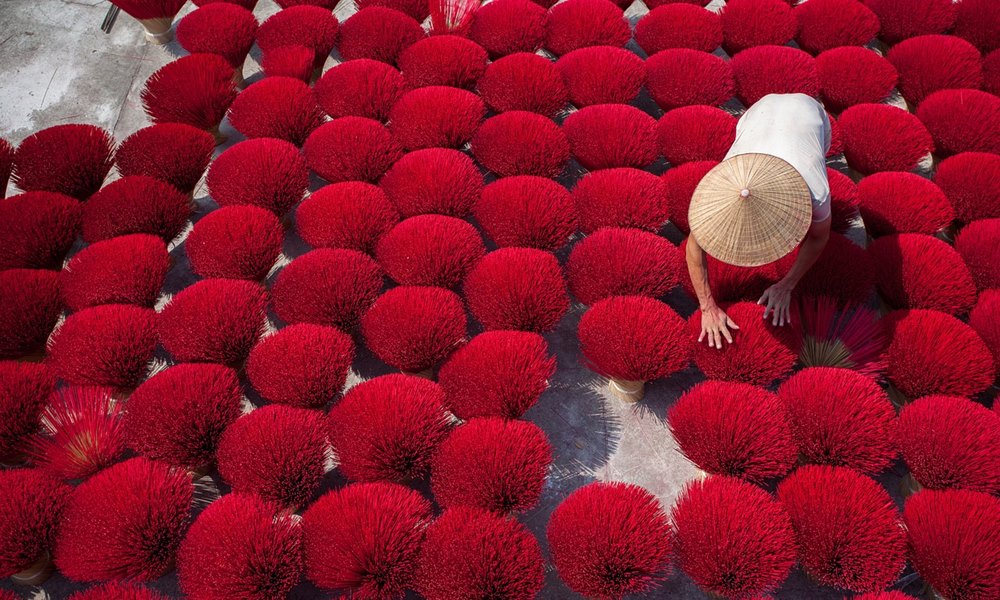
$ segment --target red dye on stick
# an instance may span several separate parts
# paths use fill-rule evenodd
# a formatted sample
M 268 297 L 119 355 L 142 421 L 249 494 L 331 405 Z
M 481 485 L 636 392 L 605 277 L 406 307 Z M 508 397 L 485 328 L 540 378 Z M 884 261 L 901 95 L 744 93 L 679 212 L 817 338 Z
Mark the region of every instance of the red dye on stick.
M 42 412 L 48 403 L 56 383 L 56 375 L 46 364 L 0 360 L 0 456 L 5 457 L 17 456 L 25 449 L 31 436 L 39 430 Z
M 879 238 L 871 243 L 869 251 L 874 260 L 877 286 L 880 295 L 894 308 L 913 308 L 937 310 L 951 314 L 965 314 L 976 301 L 976 287 L 971 275 L 957 251 L 946 243 L 929 235 L 913 234 L 898 234 Z
M 431 487 L 435 500 L 445 509 L 457 506 L 478 507 L 501 515 L 529 510 L 537 505 L 552 458 L 552 449 L 544 432 L 535 424 L 524 421 L 488 417 L 473 419 L 453 430 L 435 455 L 431 467 Z
M 650 381 L 668 376 L 685 368 L 690 362 L 690 343 L 683 319 L 666 304 L 652 298 L 636 296 L 610 297 L 595 303 L 581 318 L 578 330 L 581 351 L 588 367 L 603 376 L 625 381 Z
M 675 167 L 692 161 L 722 161 L 735 139 L 736 118 L 719 108 L 708 106 L 684 106 L 670 111 L 663 115 L 657 123 L 657 134 L 660 151 L 671 165 Z
M 73 488 L 35 469 L 5 470 L 0 473 L 0 575 L 8 577 L 29 569 L 40 559 L 44 559 L 56 540 L 61 519 L 66 512 L 66 507 Z
M 722 26 L 718 14 L 703 8 L 698 4 L 676 2 L 657 6 L 639 20 L 635 28 L 635 40 L 650 58 L 661 51 L 669 49 L 685 48 L 710 53 L 720 46 L 723 40 Z
M 314 192 L 300 204 L 295 213 L 296 230 L 302 239 L 315 248 L 340 248 L 357 250 L 373 254 L 377 241 L 399 222 L 399 214 L 380 187 L 364 182 L 343 182 L 325 186 Z
M 440 215 L 419 215 L 402 221 L 380 239 L 374 255 L 388 276 L 400 285 L 435 286 L 446 288 L 456 288 L 486 251 L 480 233 L 469 223 L 461 219 Z
M 936 491 L 927 490 L 919 492 L 906 502 L 904 515 L 914 568 L 935 591 L 947 597 L 987 598 L 1000 594 L 1000 585 L 995 576 L 995 569 L 1000 560 L 1000 546 L 997 541 L 1000 537 L 1000 501 L 987 494 L 963 490 Z
M 297 78 L 269 76 L 252 84 L 239 94 L 230 107 L 228 117 L 233 127 L 247 138 L 275 138 L 287 141 L 300 147 L 313 131 L 325 121 L 312 89 L 304 82 Z
M 123 140 L 114 154 L 118 172 L 123 176 L 144 175 L 167 182 L 183 193 L 190 195 L 208 166 L 215 146 L 214 138 L 206 131 L 181 123 L 161 123 L 141 129 Z
M 545 26 L 548 19 L 548 13 L 546 9 L 530 0 L 497 0 L 488 3 L 478 10 L 470 28 L 469 37 L 485 49 L 493 59 L 520 52 L 534 53 L 540 48 L 545 37 Z
M 887 492 L 875 481 L 849 468 L 806 465 L 799 468 L 778 486 L 777 497 L 790 516 L 799 552 L 798 558 L 807 574 L 818 583 L 857 592 L 880 591 L 896 581 L 906 564 L 906 536 L 898 510 Z
M 527 175 L 551 178 L 558 177 L 564 169 L 570 154 L 570 143 L 564 130 L 548 118 L 532 112 L 520 111 L 510 111 L 495 116 L 485 121 L 472 136 L 472 151 L 479 163 L 500 177 Z
M 796 462 L 798 453 L 785 406 L 776 395 L 762 388 L 743 383 L 716 381 L 707 381 L 697 385 L 684 394 L 669 411 L 667 416 L 671 431 L 683 454 L 701 469 L 711 474 L 736 477 L 760 484 L 788 473 Z
M 571 589 L 583 595 L 604 598 L 619 598 L 632 593 L 643 593 L 656 588 L 670 573 L 671 534 L 669 520 L 654 496 L 638 486 L 624 483 L 591 483 L 571 493 L 553 512 L 545 531 L 559 576 Z
M 674 544 L 679 566 L 706 592 L 726 597 L 752 597 L 775 590 L 784 581 L 795 562 L 795 542 L 790 520 L 782 506 L 763 490 L 746 482 L 726 477 L 712 477 L 691 483 L 684 491 L 673 509 L 672 518 L 675 527 Z
M 213 133 L 219 142 L 218 126 L 237 94 L 233 68 L 223 57 L 212 54 L 191 54 L 178 59 L 162 67 L 151 75 L 142 91 L 141 98 L 146 113 L 154 123 L 183 123 Z
M 261 281 L 267 276 L 280 254 L 284 233 L 281 223 L 275 215 L 269 211 L 255 206 L 228 206 L 213 211 L 197 222 L 185 241 L 185 247 L 193 271 L 204 278 L 225 278 Z
M 550 355 L 545 339 L 536 333 L 515 331 L 486 331 L 472 338 L 466 345 L 454 352 L 442 366 L 438 374 L 438 382 L 444 391 L 446 407 L 460 419 L 495 416 L 516 420 L 538 401 L 539 397 L 548 387 L 548 381 L 556 371 L 556 360 Z
M 515 520 L 507 519 L 479 509 L 464 507 L 456 507 L 446 511 L 427 527 L 413 586 L 426 600 L 444 600 L 473 597 L 485 590 L 491 590 L 505 598 L 531 598 L 537 595 L 544 583 L 544 566 L 537 540 L 524 526 Z M 504 548 L 504 553 L 494 552 L 495 548 Z
M 172 298 L 157 316 L 157 327 L 163 347 L 179 362 L 212 362 L 236 366 L 241 365 L 264 330 L 266 317 L 267 292 L 258 283 L 240 280 L 222 279 L 205 279 L 186 288 Z
M 567 87 L 559 70 L 553 62 L 532 52 L 517 52 L 492 61 L 478 83 L 477 89 L 486 105 L 495 112 L 518 111 L 535 112 L 547 117 L 554 118 L 564 109 L 569 98 Z
M 410 16 L 397 10 L 380 6 L 369 6 L 358 11 L 345 21 L 340 30 L 338 49 L 342 57 L 347 61 L 364 58 L 381 61 L 391 65 L 395 64 L 402 51 L 426 36 L 418 21 Z
M 242 392 L 235 371 L 220 365 L 208 364 L 179 364 L 158 373 L 139 386 L 132 394 L 127 403 L 122 424 L 126 442 L 129 448 L 146 457 L 188 470 L 196 470 L 209 464 L 213 459 L 223 431 L 241 415 Z
M 550 331 L 556 327 L 568 308 L 569 302 L 561 267 L 553 255 L 540 250 L 528 248 L 502 248 L 486 255 L 470 273 L 464 283 L 465 298 L 473 315 L 487 330 L 506 329 L 540 332 Z
M 910 399 L 932 394 L 944 394 L 970 397 L 983 391 L 992 384 L 994 368 L 990 350 L 973 329 L 953 316 L 938 311 L 914 309 L 890 312 L 884 319 L 891 339 L 885 354 L 887 376 L 894 386 Z
M 280 405 L 270 405 L 252 411 L 242 416 L 226 429 L 219 443 L 217 454 L 219 473 L 236 493 L 254 494 L 264 499 L 295 510 L 307 505 L 319 488 L 324 476 L 327 453 L 326 430 L 321 412 Z
M 212 164 L 208 171 L 207 182 L 209 192 L 217 204 L 224 207 L 230 206 L 251 205 L 266 209 L 281 217 L 301 200 L 308 188 L 309 176 L 306 161 L 294 145 L 286 141 L 267 138 L 247 140 L 236 144 L 224 151 Z
M 303 45 L 313 50 L 313 69 L 321 69 L 335 44 L 340 24 L 330 10 L 317 6 L 301 5 L 286 8 L 275 13 L 261 24 L 257 34 L 257 44 L 265 54 L 276 48 L 293 45 Z
M 380 296 L 362 318 L 361 329 L 366 346 L 382 361 L 405 372 L 417 373 L 433 368 L 464 342 L 468 330 L 464 308 L 458 295 L 444 288 L 413 286 L 401 286 L 390 290 Z
M 677 284 L 681 275 L 681 256 L 676 247 L 664 238 L 650 232 L 629 228 L 601 228 L 575 245 L 566 264 L 566 273 L 570 292 L 582 303 L 589 305 L 607 297 L 632 295 L 657 298 L 663 295 Z
M 399 597 L 412 587 L 425 527 L 433 518 L 431 504 L 418 492 L 394 483 L 377 482 L 352 484 L 325 494 L 304 513 L 302 522 L 307 578 L 323 589 L 339 590 L 360 597 L 383 598 Z
M 27 452 L 32 463 L 41 470 L 56 478 L 65 480 L 84 479 L 117 462 L 125 450 L 124 430 L 121 418 L 123 405 L 113 399 L 111 389 L 89 386 L 72 386 L 60 389 L 58 393 L 52 396 L 42 415 L 42 430 L 31 439 Z
M 516 246 L 555 251 L 566 245 L 577 228 L 576 210 L 571 197 L 564 187 L 547 178 L 535 176 L 513 176 L 500 179 L 484 187 L 481 198 L 473 208 L 473 215 L 486 235 L 500 247 Z
M 345 383 L 354 355 L 354 343 L 350 336 L 334 328 L 306 323 L 287 326 L 272 335 L 264 337 L 251 351 L 246 364 L 246 374 L 255 390 L 268 401 L 303 408 L 321 408 L 338 396 Z
M 578 108 L 600 104 L 629 104 L 637 97 L 646 80 L 646 68 L 644 62 L 634 53 L 626 49 L 606 46 L 593 46 L 575 50 L 564 55 L 557 61 L 556 66 L 561 74 L 569 94 L 569 101 Z
M 924 487 L 932 489 L 966 489 L 994 494 L 1000 488 L 1000 453 L 996 452 L 1000 441 L 997 414 L 976 402 L 959 396 L 931 395 L 916 400 L 902 409 L 899 420 L 899 445 L 902 456 L 914 479 Z
M 166 242 L 172 241 L 185 227 L 192 211 L 190 200 L 186 195 L 166 182 L 143 175 L 125 176 L 107 185 L 84 204 L 82 219 L 82 238 L 90 244 L 120 236 L 143 233 L 159 236 Z
M 46 342 L 64 308 L 59 289 L 59 274 L 53 271 L 30 269 L 11 269 L 0 272 L 0 289 L 4 289 L 4 301 L 0 308 L 0 358 L 16 358 L 44 353 Z
M 125 389 L 133 388 L 145 377 L 157 343 L 156 314 L 153 310 L 127 305 L 111 304 L 84 309 L 69 316 L 49 340 L 47 359 L 58 376 L 70 384 L 79 385 L 94 385 Z
M 473 161 L 466 155 L 456 150 L 441 148 L 430 148 L 407 153 L 398 160 L 378 183 L 402 217 L 409 217 L 430 213 L 458 217 L 465 217 L 479 198 L 483 188 L 483 177 Z
M 14 153 L 13 181 L 23 191 L 49 191 L 67 195 L 80 200 L 85 200 L 99 190 L 113 163 L 114 141 L 105 130 L 91 125 L 67 124 L 47 128 L 33 134 L 22 141 Z
M 194 489 L 189 474 L 139 456 L 110 467 L 77 486 L 68 503 L 56 541 L 54 556 L 56 565 L 65 576 L 74 581 L 99 581 L 113 579 L 129 579 L 137 581 L 151 581 L 171 570 L 177 549 L 187 528 Z
M 60 275 L 60 287 L 61 295 L 67 307 L 74 311 L 101 304 L 133 304 L 151 308 L 158 297 L 170 264 L 166 246 L 160 238 L 146 234 L 135 234 L 102 241 L 85 248 L 70 259 Z
M 358 117 L 342 117 L 321 125 L 308 138 L 303 146 L 303 151 L 308 167 L 321 177 L 331 183 L 351 181 L 377 182 L 403 154 L 403 150 L 386 127 L 376 120 Z
M 628 21 L 624 18 L 622 9 L 607 0 L 570 0 L 550 9 L 547 22 L 544 46 L 554 54 L 560 56 L 580 48 L 591 46 L 609 46 L 622 47 L 629 41 L 631 32 Z
M 787 409 L 790 425 L 801 456 L 810 463 L 849 467 L 870 475 L 877 475 L 889 466 L 896 457 L 896 417 L 895 410 L 887 395 L 871 377 L 847 369 L 824 367 L 811 367 L 798 372 L 780 386 L 778 394 Z
M 399 374 L 392 374 L 371 379 L 352 388 L 330 411 L 327 421 L 331 443 L 339 460 L 339 469 L 350 481 L 402 481 L 422 478 L 428 473 L 433 455 L 448 433 L 449 424 L 443 405 L 443 392 L 438 385 L 424 378 Z
M 276 516 L 281 506 L 253 496 L 235 493 L 226 495 L 208 506 L 197 518 L 180 546 L 177 559 L 179 584 L 183 592 L 195 600 L 212 600 L 225 597 L 238 597 L 259 600 L 284 596 L 298 583 L 304 570 L 301 546 L 302 534 L 298 523 L 291 516 Z
M 321 248 L 299 256 L 280 271 L 271 290 L 272 306 L 276 314 L 288 324 L 304 322 L 337 327 L 349 331 L 357 324 L 361 316 L 372 304 L 382 288 L 383 282 L 382 272 L 375 261 L 361 252 L 350 250 Z
M 586 107 L 571 114 L 563 123 L 563 129 L 569 142 L 572 155 L 583 167 L 591 171 L 608 168 L 623 167 L 643 168 L 656 160 L 659 155 L 656 142 L 656 120 L 637 108 L 627 105 L 605 104 Z
M 412 88 L 428 86 L 448 86 L 472 90 L 487 68 L 487 52 L 475 42 L 456 35 L 435 35 L 416 42 L 401 52 L 397 62 L 408 85 Z

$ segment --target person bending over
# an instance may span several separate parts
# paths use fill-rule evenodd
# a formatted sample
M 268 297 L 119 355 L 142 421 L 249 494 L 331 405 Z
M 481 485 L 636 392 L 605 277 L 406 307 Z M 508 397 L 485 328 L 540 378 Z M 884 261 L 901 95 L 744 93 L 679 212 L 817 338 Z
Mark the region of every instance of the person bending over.
M 831 227 L 830 191 L 826 173 L 826 154 L 830 147 L 831 131 L 829 118 L 820 102 L 805 94 L 769 94 L 751 106 L 738 121 L 735 140 L 724 160 L 705 175 L 694 192 L 689 210 L 690 235 L 687 242 L 686 261 L 702 314 L 699 343 L 706 339 L 710 347 L 722 348 L 723 340 L 732 343 L 732 331 L 740 328 L 714 300 L 708 275 L 706 255 L 735 266 L 754 267 L 778 260 L 798 247 L 798 254 L 789 272 L 764 292 L 757 304 L 765 304 L 764 319 L 770 315 L 775 327 L 790 323 L 790 300 L 796 285 L 815 263 L 828 241 Z

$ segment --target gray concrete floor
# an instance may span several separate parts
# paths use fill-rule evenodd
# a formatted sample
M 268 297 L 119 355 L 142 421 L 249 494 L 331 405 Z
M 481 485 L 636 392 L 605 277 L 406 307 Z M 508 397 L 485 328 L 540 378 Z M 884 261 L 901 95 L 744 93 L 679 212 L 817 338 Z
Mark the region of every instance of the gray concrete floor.
M 146 79 L 156 69 L 184 53 L 175 42 L 162 47 L 145 44 L 139 25 L 122 13 L 109 35 L 98 29 L 109 5 L 103 0 L 0 0 L 0 134 L 15 144 L 37 130 L 63 123 L 91 123 L 108 129 L 118 141 L 147 124 L 138 95 Z M 627 481 L 641 485 L 657 496 L 668 511 L 685 484 L 700 473 L 680 454 L 664 420 L 667 408 L 688 388 L 702 378 L 693 368 L 647 387 L 646 399 L 638 405 L 625 405 L 605 393 L 603 381 L 583 366 L 574 331 L 584 307 L 575 305 L 557 330 L 546 337 L 558 360 L 558 370 L 541 402 L 525 416 L 545 429 L 555 450 L 555 461 L 539 507 L 520 517 L 545 547 L 544 530 L 551 512 L 570 491 L 592 481 Z M 781 599 L 840 599 L 843 594 L 814 587 L 796 570 L 776 596 Z M 668 582 L 645 598 L 697 599 L 706 597 L 676 568 Z M 57 574 L 41 588 L 17 590 L 22 597 L 61 599 L 82 588 Z M 168 277 L 165 294 L 173 294 L 197 279 L 190 271 L 180 241 L 170 248 L 178 262 Z M 360 347 L 353 382 L 389 372 Z M 561 583 L 550 564 L 542 599 L 578 598 Z M 220 482 L 213 473 L 198 482 L 199 504 L 205 504 L 218 495 Z M 694 310 L 693 303 L 677 289 L 666 299 L 686 317 Z M 292 233 L 285 242 L 285 261 L 308 250 Z M 171 596 L 180 596 L 173 573 L 151 584 Z M 330 597 L 303 582 L 291 595 L 297 599 Z M 195 193 L 199 208 L 195 221 L 214 206 L 202 186 Z M 260 77 L 256 48 L 244 67 L 250 83 Z M 278 9 L 271 0 L 262 0 L 255 12 L 260 22 Z M 638 1 L 626 12 L 634 20 L 647 10 Z M 658 117 L 659 111 L 646 97 L 640 105 Z M 340 6 L 336 14 L 342 19 L 353 11 L 353 6 Z M 563 181 L 571 186 L 579 173 L 572 172 Z M 327 486 L 340 484 L 331 472 Z M 8 581 L 0 581 L 0 590 L 10 587 Z M 232 143 L 240 137 L 230 130 Z M 327 68 L 335 64 L 336 56 L 327 62 Z M 660 173 L 665 164 L 653 168 Z

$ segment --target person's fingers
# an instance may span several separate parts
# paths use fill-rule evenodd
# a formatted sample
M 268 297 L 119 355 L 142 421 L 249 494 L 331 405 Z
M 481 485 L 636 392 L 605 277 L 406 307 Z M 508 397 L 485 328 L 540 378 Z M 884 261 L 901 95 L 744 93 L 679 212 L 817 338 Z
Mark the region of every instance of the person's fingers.
M 791 324 L 790 312 L 790 308 L 789 306 L 785 306 L 784 311 L 784 315 L 785 323 L 789 325 Z
M 716 348 L 721 350 L 722 348 L 722 340 L 718 330 L 717 329 L 713 331 L 713 334 Z
M 729 344 L 733 344 L 733 340 L 732 336 L 724 324 L 721 328 L 721 331 L 726 340 Z
M 704 339 L 706 335 L 706 330 L 704 326 L 703 326 L 701 330 L 701 332 L 697 340 L 698 343 L 701 343 Z
M 777 327 L 779 320 L 779 312 L 776 307 L 774 308 L 772 312 L 772 324 Z
M 727 324 L 730 328 L 735 330 L 739 330 L 740 328 L 736 323 L 732 321 L 732 319 L 727 316 Z
M 769 294 L 769 290 L 764 292 L 756 304 L 760 305 L 764 304 L 765 300 L 767 299 Z

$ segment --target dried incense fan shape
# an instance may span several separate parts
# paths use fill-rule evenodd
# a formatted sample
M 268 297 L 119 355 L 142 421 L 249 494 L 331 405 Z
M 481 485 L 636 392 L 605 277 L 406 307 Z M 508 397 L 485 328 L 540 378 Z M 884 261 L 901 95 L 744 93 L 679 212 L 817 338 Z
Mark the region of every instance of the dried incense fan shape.
M 803 299 L 800 305 L 800 318 L 803 334 L 799 360 L 806 367 L 826 366 L 850 369 L 873 375 L 880 372 L 884 366 L 881 357 L 887 341 L 884 331 L 878 320 L 875 311 L 860 306 L 839 308 L 835 299 L 826 297 Z
M 0 577 L 38 586 L 58 568 L 62 579 L 42 592 L 76 600 L 166 600 L 166 596 L 267 600 L 316 595 L 453 600 L 575 595 L 617 600 L 633 594 L 688 595 L 694 583 L 712 598 L 762 599 L 782 593 L 790 570 L 864 600 L 915 600 L 890 588 L 924 588 L 936 600 L 1000 599 L 1000 402 L 992 401 L 1000 369 L 1000 135 L 1000 0 L 727 0 L 708 10 L 709 0 L 643 0 L 651 12 L 636 20 L 629 0 L 360 0 L 335 12 L 339 0 L 274 0 L 281 10 L 258 25 L 253 0 L 169 0 L 109 0 L 144 25 L 152 44 L 173 35 L 186 53 L 132 86 L 152 125 L 119 139 L 92 123 L 13 131 L 20 144 L 1 142 L 0 224 Z M 822 101 L 832 124 L 831 237 L 797 287 L 791 328 L 772 326 L 757 298 L 789 273 L 813 218 L 809 187 L 791 163 L 760 152 L 729 157 L 741 111 L 770 93 L 801 93 Z M 703 313 L 690 311 L 694 286 L 681 256 L 704 246 L 713 298 L 739 326 L 721 349 L 697 343 Z M 646 463 L 621 481 L 588 481 L 595 458 Z M 616 417 L 650 444 L 614 445 Z M 245 139 L 216 150 L 222 120 Z M 658 480 L 680 496 L 665 499 L 633 483 Z M 240 86 L 247 51 L 264 72 Z M 892 468 L 908 470 L 898 511 Z M 222 494 L 204 495 L 207 472 Z M 875 291 L 893 312 L 872 309 Z M 854 243 L 861 222 L 870 243 Z

